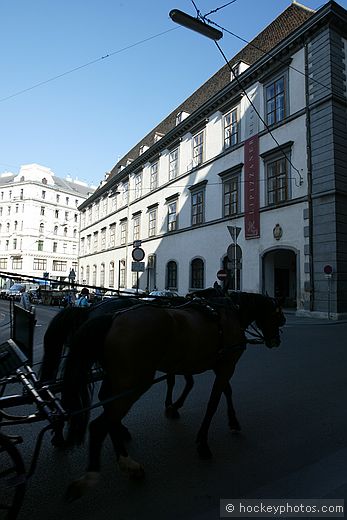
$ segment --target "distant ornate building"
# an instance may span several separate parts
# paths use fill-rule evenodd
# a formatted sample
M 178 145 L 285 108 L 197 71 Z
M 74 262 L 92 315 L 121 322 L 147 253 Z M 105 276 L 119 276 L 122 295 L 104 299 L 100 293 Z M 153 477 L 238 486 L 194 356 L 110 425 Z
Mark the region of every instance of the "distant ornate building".
M 346 183 L 347 147 L 346 85 L 347 11 L 331 0 L 316 12 L 294 2 L 230 61 L 146 136 L 115 165 L 107 179 L 82 205 L 79 278 L 87 283 L 114 288 L 135 286 L 139 274 L 140 289 L 169 288 L 183 293 L 214 284 L 219 270 L 222 282 L 235 289 L 265 292 L 284 298 L 285 304 L 303 313 L 338 318 L 347 316 L 347 216 Z M 145 253 L 143 263 L 133 264 L 132 250 L 139 240 Z
M 21 274 L 43 277 L 43 273 L 48 273 L 50 279 L 65 280 L 71 269 L 77 270 L 79 230 L 79 206 L 95 189 L 82 182 L 68 178 L 64 179 L 56 177 L 50 169 L 36 164 L 29 164 L 21 167 L 18 174 L 8 173 L 0 174 L 0 274 L 6 273 Z M 2 276 L 2 284 L 7 279 Z

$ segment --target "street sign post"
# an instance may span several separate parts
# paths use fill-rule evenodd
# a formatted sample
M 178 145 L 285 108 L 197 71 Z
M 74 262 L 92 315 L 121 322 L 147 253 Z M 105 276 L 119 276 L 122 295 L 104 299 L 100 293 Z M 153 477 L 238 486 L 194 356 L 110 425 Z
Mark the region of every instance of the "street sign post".
M 228 276 L 226 271 L 223 269 L 222 269 L 217 272 L 217 276 L 218 280 L 222 281 L 226 280 L 227 276 Z

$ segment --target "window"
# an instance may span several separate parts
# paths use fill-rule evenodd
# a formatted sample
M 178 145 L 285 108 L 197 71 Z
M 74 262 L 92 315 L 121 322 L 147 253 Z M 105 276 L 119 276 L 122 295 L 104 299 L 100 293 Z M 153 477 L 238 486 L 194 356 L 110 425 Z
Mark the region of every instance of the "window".
M 44 223 L 40 223 L 39 228 L 39 233 L 42 234 L 44 233 Z
M 42 179 L 42 184 L 47 185 L 47 179 L 45 178 Z
M 135 199 L 137 199 L 141 197 L 142 193 L 142 173 L 138 173 L 135 177 L 134 181 L 135 185 Z
M 169 157 L 169 180 L 172 180 L 177 177 L 178 173 L 178 166 L 179 150 L 178 148 L 170 152 Z
M 66 227 L 64 227 L 63 233 L 64 237 L 66 237 L 68 233 L 68 228 Z
M 100 269 L 100 286 L 104 287 L 105 285 L 105 265 L 106 264 L 102 263 Z
M 41 196 L 42 200 L 45 200 L 46 196 L 46 191 L 44 190 L 42 190 Z
M 194 259 L 191 263 L 191 281 L 190 279 L 192 289 L 200 289 L 204 288 L 204 263 L 202 259 Z
M 47 267 L 47 261 L 46 259 L 38 258 L 34 258 L 33 263 L 33 270 L 37 270 L 46 271 Z
M 239 209 L 239 177 L 235 175 L 232 177 L 228 178 L 223 181 L 223 216 L 225 217 L 234 215 L 238 213 Z
M 53 252 L 56 253 L 57 251 L 58 243 L 57 242 L 53 242 Z
M 41 206 L 40 210 L 40 214 L 41 216 L 45 215 L 45 207 L 43 206 Z
M 200 189 L 200 190 L 193 192 L 191 198 L 191 225 L 193 226 L 202 224 L 204 221 L 204 189 Z
M 178 289 L 177 276 L 177 263 L 174 261 L 170 261 L 167 263 L 166 272 L 166 288 L 170 290 L 176 290 Z
M 127 221 L 125 220 L 126 221 L 122 221 L 120 225 L 120 243 L 121 245 L 125 245 L 127 241 Z
M 1 217 L 3 213 L 3 209 L 1 206 L 0 208 L 0 215 Z
M 54 232 L 53 230 L 54 235 L 57 235 L 58 233 L 58 226 L 54 226 Z
M 91 266 L 87 265 L 86 270 L 86 284 L 89 285 L 90 275 L 90 267 Z
M 193 166 L 197 166 L 199 165 L 203 162 L 204 144 L 204 132 L 202 131 L 193 137 Z
M 56 196 L 56 201 L 58 204 L 60 200 L 60 196 L 58 193 Z
M 19 211 L 19 206 L 20 205 L 16 204 L 15 209 L 15 213 L 18 213 Z
M 65 261 L 53 260 L 53 271 L 60 271 L 58 272 L 66 271 L 67 269 L 67 262 Z
M 20 191 L 20 200 L 23 200 L 24 196 L 24 191 L 22 188 Z
M 109 287 L 114 287 L 114 262 L 110 262 L 109 269 Z
M 94 232 L 93 235 L 93 251 L 95 251 L 95 253 L 98 249 L 98 232 Z
M 141 239 L 140 238 L 140 215 L 135 215 L 133 218 L 133 241 Z
M 22 258 L 13 258 L 12 261 L 12 269 L 22 269 L 22 262 L 23 264 Z
M 148 236 L 151 237 L 156 235 L 157 215 L 157 208 L 153 209 L 152 208 L 149 212 L 149 227 Z
M 66 205 L 69 205 L 69 197 L 66 197 Z
M 109 235 L 109 240 L 110 246 L 111 248 L 115 246 L 115 240 L 116 226 L 115 224 L 111 224 L 110 226 Z
M 272 125 L 281 121 L 285 118 L 286 114 L 286 79 L 284 75 L 275 80 L 270 84 L 266 86 L 265 91 L 266 113 L 266 121 L 268 125 Z
M 56 209 L 55 212 L 55 218 L 59 218 L 59 210 Z
M 129 200 L 129 184 L 128 182 L 124 182 L 122 186 L 123 190 L 122 191 L 122 201 L 123 205 L 127 205 Z
M 91 251 L 91 235 L 88 235 L 87 238 L 87 246 L 86 246 L 87 248 L 86 253 L 90 253 Z
M 43 251 L 44 241 L 42 240 L 38 240 L 38 251 Z
M 101 231 L 101 249 L 104 250 L 106 249 L 106 228 L 103 228 Z
M 238 120 L 237 116 L 238 114 L 237 109 L 233 109 L 233 110 L 224 116 L 224 148 L 228 148 L 237 144 L 238 142 Z
M 286 201 L 288 198 L 288 182 L 287 161 L 284 157 L 273 161 L 266 164 L 267 182 L 267 201 L 269 205 L 274 205 Z
M 17 231 L 18 225 L 18 221 L 14 221 L 14 231 Z
M 177 201 L 173 201 L 168 204 L 168 232 L 176 231 L 177 227 Z
M 14 250 L 17 249 L 17 238 L 14 238 L 13 241 L 13 248 Z
M 68 221 L 69 219 L 69 212 L 67 211 L 65 211 L 65 221 Z
M 0 269 L 7 269 L 7 258 L 0 258 Z
M 158 162 L 154 162 L 156 163 L 151 164 L 150 169 L 150 189 L 151 191 L 157 188 L 158 186 Z
M 78 221 L 78 215 L 76 212 L 74 215 L 74 222 L 77 223 Z
M 124 259 L 119 261 L 119 287 L 123 288 L 125 287 L 126 277 L 126 264 Z

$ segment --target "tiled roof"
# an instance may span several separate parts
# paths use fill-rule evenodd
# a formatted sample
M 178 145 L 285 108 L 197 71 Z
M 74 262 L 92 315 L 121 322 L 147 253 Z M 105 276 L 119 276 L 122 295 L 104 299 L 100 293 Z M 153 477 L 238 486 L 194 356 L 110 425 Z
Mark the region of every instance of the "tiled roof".
M 298 3 L 293 1 L 291 5 L 287 8 L 271 23 L 238 53 L 229 62 L 231 66 L 241 61 L 249 65 L 253 64 L 288 36 L 292 32 L 299 27 L 309 18 L 314 14 L 314 11 Z M 119 166 L 125 166 L 128 158 L 134 159 L 139 156 L 139 150 L 142 145 L 152 146 L 155 133 L 165 134 L 175 126 L 177 113 L 181 111 L 192 113 L 204 103 L 230 83 L 230 70 L 227 64 L 225 65 L 199 88 L 188 98 L 164 119 L 121 159 L 118 162 L 111 171 L 111 176 L 114 176 L 118 171 Z

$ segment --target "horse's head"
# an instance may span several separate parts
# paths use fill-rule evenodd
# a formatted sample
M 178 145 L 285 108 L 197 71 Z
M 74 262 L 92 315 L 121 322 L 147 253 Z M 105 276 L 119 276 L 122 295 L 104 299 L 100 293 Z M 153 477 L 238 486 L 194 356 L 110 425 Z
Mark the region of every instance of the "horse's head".
M 259 313 L 255 320 L 256 325 L 261 331 L 266 346 L 270 348 L 277 347 L 279 346 L 281 341 L 280 336 L 280 327 L 284 326 L 286 320 L 279 302 L 274 298 L 267 296 L 263 296 L 264 300 L 259 311 Z

